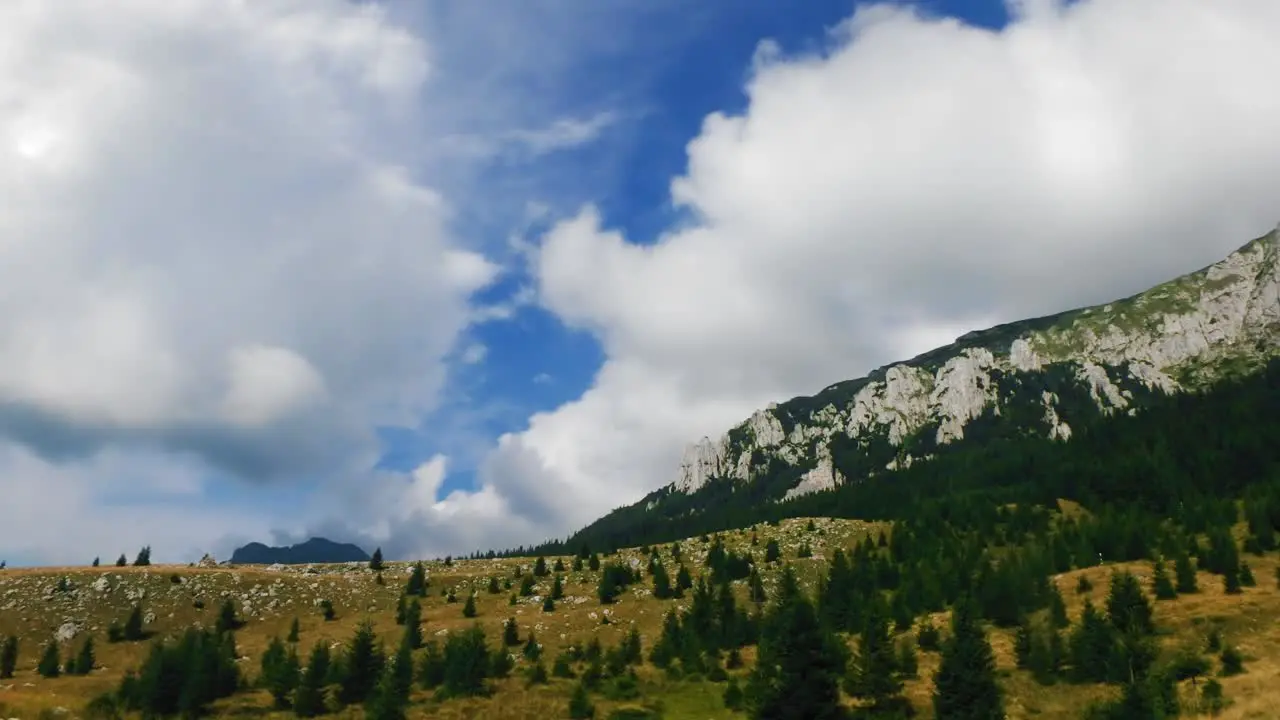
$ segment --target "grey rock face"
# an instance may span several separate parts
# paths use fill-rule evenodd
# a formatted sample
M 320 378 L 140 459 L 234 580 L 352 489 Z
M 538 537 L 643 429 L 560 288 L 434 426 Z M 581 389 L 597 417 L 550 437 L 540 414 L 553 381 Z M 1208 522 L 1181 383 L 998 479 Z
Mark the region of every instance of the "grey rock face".
M 806 410 L 798 417 L 777 404 L 762 409 L 718 439 L 705 438 L 685 449 L 671 490 L 691 494 L 713 478 L 749 482 L 762 471 L 758 457 L 782 461 L 802 471 L 785 498 L 837 486 L 846 481 L 833 463 L 830 449 L 833 439 L 856 440 L 882 436 L 898 448 L 918 433 L 931 429 L 933 442 L 939 446 L 962 440 L 969 423 L 988 412 L 1000 413 L 999 378 L 1038 371 L 1056 365 L 1069 368 L 1103 413 L 1125 411 L 1133 404 L 1135 388 L 1174 393 L 1214 379 L 1228 359 L 1256 359 L 1280 352 L 1280 227 L 1211 266 L 1123 300 L 1035 321 L 1028 321 L 962 337 L 956 343 L 913 360 L 885 367 L 853 385 L 859 387 L 852 397 Z M 1040 396 L 1047 436 L 1070 439 L 1071 428 L 1059 415 L 1056 395 L 1047 391 Z M 885 466 L 889 470 L 917 459 L 906 453 Z

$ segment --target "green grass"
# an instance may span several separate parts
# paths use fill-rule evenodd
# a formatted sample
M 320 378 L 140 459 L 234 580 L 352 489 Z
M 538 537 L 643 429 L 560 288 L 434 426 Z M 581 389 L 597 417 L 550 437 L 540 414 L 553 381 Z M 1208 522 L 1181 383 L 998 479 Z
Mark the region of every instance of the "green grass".
M 47 600 L 31 589 L 52 586 L 62 575 L 85 587 L 101 576 L 121 576 L 125 585 L 148 590 L 144 606 L 157 616 L 153 628 L 160 636 L 173 635 L 194 622 L 212 623 L 222 593 L 276 587 L 277 608 L 256 612 L 237 636 L 246 675 L 255 679 L 260 655 L 273 636 L 284 637 L 294 616 L 301 618 L 301 648 L 306 652 L 315 642 L 340 643 L 348 639 L 359 621 L 370 619 L 381 640 L 393 646 L 401 630 L 393 621 L 395 602 L 408 565 L 394 562 L 384 574 L 386 585 L 377 585 L 369 571 L 329 568 L 317 575 L 269 572 L 263 568 L 199 569 L 186 567 L 25 569 L 0 571 L 0 610 L 13 601 L 16 606 L 0 611 L 0 634 L 19 633 L 23 644 L 17 678 L 0 682 L 0 717 L 36 718 L 62 707 L 74 713 L 95 695 L 115 687 L 126 670 L 139 664 L 148 648 L 146 643 L 107 644 L 104 637 L 106 624 L 125 615 L 130 605 L 122 590 L 84 603 L 86 625 L 93 627 L 101 669 L 86 677 L 39 678 L 33 671 L 42 643 L 80 604 L 64 599 Z M 596 573 L 566 573 L 565 594 L 588 598 L 578 605 L 562 601 L 554 613 L 542 613 L 539 602 L 508 607 L 509 590 L 495 596 L 485 593 L 488 576 L 511 577 L 518 563 L 532 568 L 532 560 L 457 561 L 452 568 L 429 562 L 430 586 L 424 614 L 424 634 L 432 640 L 438 631 L 467 628 L 461 603 L 447 604 L 439 591 L 450 586 L 478 590 L 479 621 L 493 645 L 498 641 L 502 621 L 515 615 L 523 633 L 534 627 L 547 663 L 567 644 L 598 636 L 606 648 L 616 644 L 635 622 L 647 653 L 666 612 L 688 600 L 659 601 L 647 595 L 647 581 L 626 592 L 610 610 L 615 622 L 601 626 L 595 593 Z M 1274 717 L 1274 688 L 1280 687 L 1280 593 L 1273 578 L 1280 559 L 1274 554 L 1264 557 L 1247 556 L 1259 584 L 1237 596 L 1226 596 L 1215 576 L 1200 574 L 1201 593 L 1155 604 L 1162 647 L 1166 653 L 1202 640 L 1208 624 L 1218 618 L 1226 638 L 1246 653 L 1246 674 L 1221 680 L 1232 703 L 1221 718 Z M 755 526 L 759 546 L 750 546 L 751 529 L 721 534 L 728 549 L 753 551 L 761 559 L 768 539 L 779 538 L 785 559 L 797 566 L 804 589 L 813 594 L 833 551 L 883 528 L 875 523 L 817 518 L 815 532 L 806 530 L 807 518 Z M 496 683 L 494 697 L 437 702 L 426 691 L 415 691 L 412 718 L 563 718 L 574 681 L 553 679 L 549 686 L 525 687 L 522 660 L 511 677 Z M 1115 687 L 1060 684 L 1043 688 L 1013 666 L 1011 631 L 992 630 L 990 635 L 1007 693 L 1010 719 L 1077 717 L 1090 702 L 1115 694 Z M 639 670 L 641 699 L 618 701 L 594 695 L 598 719 L 623 706 L 660 707 L 664 718 L 743 718 L 723 707 L 724 683 L 672 679 L 647 664 Z M 1079 574 L 1091 578 L 1093 602 L 1103 604 L 1111 566 L 1068 572 L 1056 578 L 1075 620 L 1084 600 L 1073 591 Z M 214 706 L 216 716 L 291 717 L 269 711 L 269 699 L 263 691 L 243 692 Z M 928 717 L 937 653 L 920 652 L 920 678 L 907 683 L 906 693 L 922 716 Z M 708 545 L 693 537 L 681 543 L 687 563 L 695 575 Z M 339 617 L 326 623 L 312 604 L 317 597 L 332 597 Z M 205 589 L 206 608 L 192 608 L 191 589 L 196 584 Z M 794 554 L 801 540 L 811 543 L 815 558 L 798 561 Z M 761 565 L 766 585 L 776 580 L 779 565 Z M 627 550 L 608 560 L 643 559 L 639 550 Z M 1145 578 L 1151 574 L 1148 562 L 1126 565 Z M 935 626 L 946 627 L 945 612 L 930 617 Z M 742 653 L 748 668 L 754 661 L 754 648 Z M 537 592 L 547 592 L 551 577 L 540 579 Z M 744 685 L 746 670 L 731 672 Z M 176 573 L 185 582 L 175 585 L 168 578 Z M 361 717 L 358 708 L 338 717 Z M 740 600 L 745 602 L 745 584 L 739 583 Z

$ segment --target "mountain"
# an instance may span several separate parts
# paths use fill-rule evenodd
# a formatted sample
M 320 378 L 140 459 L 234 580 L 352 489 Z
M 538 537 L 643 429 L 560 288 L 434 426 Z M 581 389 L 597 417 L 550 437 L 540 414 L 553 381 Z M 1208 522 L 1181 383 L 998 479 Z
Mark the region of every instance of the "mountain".
M 370 560 L 370 556 L 358 546 L 348 543 L 337 543 L 323 538 L 313 537 L 305 542 L 287 547 L 270 547 L 258 542 L 251 543 L 235 550 L 230 560 L 231 564 L 296 564 L 358 562 L 366 562 Z
M 959 451 L 974 452 L 994 439 L 1040 441 L 1036 453 L 1054 453 L 1051 443 L 1067 444 L 1085 427 L 1140 413 L 1145 407 L 1164 402 L 1165 412 L 1175 412 L 1165 398 L 1204 391 L 1230 379 L 1257 376 L 1280 351 L 1280 233 L 1280 228 L 1241 247 L 1224 260 L 1122 300 L 968 333 L 949 345 L 830 386 L 815 394 L 764 407 L 717 439 L 705 438 L 685 449 L 675 481 L 628 507 L 620 508 L 572 537 L 571 542 L 636 540 L 666 521 L 670 530 L 676 517 L 686 532 L 702 515 L 739 512 L 733 522 L 756 521 L 769 511 L 740 512 L 744 506 L 776 503 L 889 477 Z

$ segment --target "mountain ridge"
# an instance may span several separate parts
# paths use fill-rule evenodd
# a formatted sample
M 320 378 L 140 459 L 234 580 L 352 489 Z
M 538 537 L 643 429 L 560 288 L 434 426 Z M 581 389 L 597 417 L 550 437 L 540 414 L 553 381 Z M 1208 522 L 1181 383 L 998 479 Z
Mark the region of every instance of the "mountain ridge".
M 1050 372 L 1065 386 L 1081 385 L 1102 413 L 1129 411 L 1143 394 L 1188 391 L 1233 372 L 1247 372 L 1275 353 L 1280 341 L 1280 227 L 1243 245 L 1223 260 L 1123 299 L 966 333 L 950 344 L 874 370 L 863 377 L 835 383 L 811 396 L 801 396 L 765 407 L 714 440 L 708 437 L 685 448 L 675 481 L 640 501 L 653 505 L 669 492 L 693 493 L 715 477 L 748 484 L 764 474 L 771 462 L 783 461 L 798 478 L 778 500 L 842 485 L 847 479 L 832 458 L 834 444 L 888 445 L 899 450 L 883 469 L 891 469 L 929 457 L 908 451 L 914 444 L 929 448 L 963 440 L 966 426 L 990 410 L 999 415 L 1005 400 L 1000 389 L 1030 374 Z M 1043 430 L 1052 438 L 1070 439 L 1072 426 L 1059 417 L 1060 394 L 1045 388 L 1041 394 Z M 932 429 L 932 438 L 920 436 Z
M 259 542 L 253 542 L 236 549 L 233 553 L 230 562 L 238 565 L 243 564 L 266 565 L 279 564 L 283 565 L 321 563 L 366 562 L 370 560 L 370 556 L 362 548 L 350 543 L 339 543 L 318 537 L 313 537 L 304 542 L 285 547 L 271 547 Z

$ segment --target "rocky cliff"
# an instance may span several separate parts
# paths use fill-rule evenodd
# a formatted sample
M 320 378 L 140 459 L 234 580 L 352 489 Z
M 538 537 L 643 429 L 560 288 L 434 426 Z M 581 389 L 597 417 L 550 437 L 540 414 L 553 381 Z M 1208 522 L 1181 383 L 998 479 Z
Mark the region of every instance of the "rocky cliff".
M 1187 391 L 1231 372 L 1246 372 L 1280 349 L 1280 228 L 1238 250 L 1222 261 L 1124 300 L 965 334 L 954 343 L 906 361 L 877 369 L 866 377 L 833 385 L 814 395 L 763 408 L 716 440 L 706 438 L 686 449 L 675 482 L 646 500 L 652 505 L 673 492 L 692 493 L 715 477 L 742 483 L 766 481 L 778 489 L 773 499 L 783 499 L 861 479 L 919 460 L 965 438 L 967 428 L 986 415 L 1015 412 L 1026 418 L 1026 430 L 1065 440 L 1071 438 L 1070 412 L 1131 412 L 1149 394 Z

